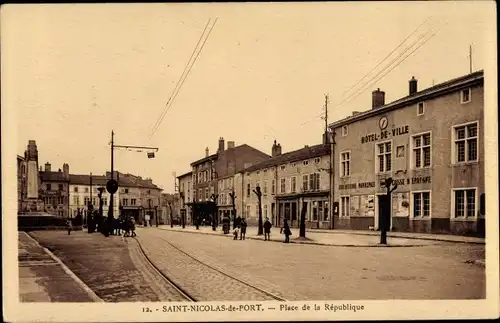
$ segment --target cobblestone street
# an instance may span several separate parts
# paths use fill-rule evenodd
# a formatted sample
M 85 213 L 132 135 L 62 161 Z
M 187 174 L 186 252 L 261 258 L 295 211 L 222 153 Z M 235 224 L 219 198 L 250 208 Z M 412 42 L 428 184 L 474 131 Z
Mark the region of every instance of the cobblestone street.
M 174 262 L 169 248 L 159 247 L 159 238 L 165 239 L 207 264 L 275 294 L 280 295 L 288 300 L 363 299 L 477 299 L 485 297 L 485 268 L 469 262 L 475 260 L 484 259 L 484 245 L 437 242 L 431 245 L 412 247 L 373 248 L 367 247 L 340 247 L 276 243 L 256 240 L 236 241 L 219 236 L 176 232 L 151 228 L 138 229 L 140 241 L 148 252 L 152 261 L 156 263 Z M 176 278 L 188 285 L 193 282 L 193 271 L 187 269 L 182 272 L 183 278 L 177 273 Z M 225 290 L 224 299 L 233 299 Z M 213 288 L 218 290 L 220 284 L 214 283 Z M 210 276 L 203 279 L 210 281 Z

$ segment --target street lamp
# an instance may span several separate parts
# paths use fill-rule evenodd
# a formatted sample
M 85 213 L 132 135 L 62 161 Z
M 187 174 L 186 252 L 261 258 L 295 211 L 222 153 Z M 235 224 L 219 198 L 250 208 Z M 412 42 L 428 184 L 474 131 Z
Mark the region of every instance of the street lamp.
M 387 244 L 387 232 L 390 228 L 390 222 L 391 212 L 390 208 L 391 204 L 391 195 L 394 190 L 397 189 L 397 183 L 391 188 L 394 182 L 392 178 L 390 177 L 385 180 L 386 181 L 382 184 L 386 187 L 387 191 L 386 195 L 380 196 L 381 209 L 381 213 L 379 217 L 379 226 L 381 233 L 381 237 L 380 244 Z
M 258 199 L 259 216 L 258 223 L 258 235 L 262 235 L 263 234 L 263 230 L 262 211 L 261 203 L 262 193 L 259 185 L 253 191 L 256 195 Z

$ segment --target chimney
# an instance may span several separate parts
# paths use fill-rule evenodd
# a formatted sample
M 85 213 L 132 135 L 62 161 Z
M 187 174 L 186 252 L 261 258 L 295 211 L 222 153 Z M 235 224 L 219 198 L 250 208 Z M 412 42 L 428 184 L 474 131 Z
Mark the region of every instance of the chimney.
M 281 155 L 282 151 L 281 145 L 279 143 L 276 148 L 276 154 L 277 156 Z
M 414 95 L 417 91 L 417 81 L 412 75 L 412 78 L 409 82 L 409 95 Z
M 225 149 L 225 144 L 224 139 L 225 138 L 221 137 L 219 138 L 218 151 L 219 152 L 223 152 Z
M 278 156 L 277 155 L 276 151 L 277 149 L 277 143 L 275 139 L 274 142 L 275 143 L 273 143 L 271 156 L 274 157 Z
M 206 147 L 205 152 L 205 157 L 208 157 L 209 155 L 209 149 L 210 148 Z
M 385 105 L 385 92 L 382 91 L 381 92 L 379 88 L 378 89 L 372 92 L 372 109 L 375 109 L 381 107 Z
M 227 149 L 235 148 L 235 142 L 233 141 L 228 141 L 227 144 Z
M 63 166 L 63 171 L 64 177 L 65 179 L 69 179 L 69 165 L 66 163 L 64 163 Z
M 51 164 L 47 162 L 45 165 L 45 172 L 51 172 Z

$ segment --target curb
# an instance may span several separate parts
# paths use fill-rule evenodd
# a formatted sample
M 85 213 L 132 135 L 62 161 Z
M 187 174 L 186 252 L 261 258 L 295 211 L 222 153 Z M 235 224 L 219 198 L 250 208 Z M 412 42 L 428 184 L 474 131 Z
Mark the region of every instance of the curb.
M 46 248 L 40 245 L 40 243 L 28 233 L 26 232 L 22 232 L 37 245 L 45 251 L 53 260 L 57 262 L 70 277 L 83 289 L 94 302 L 105 302 L 79 278 L 56 256 L 49 250 Z
M 402 236 L 398 235 L 392 235 L 388 234 L 387 237 L 390 238 L 401 238 L 406 239 L 421 240 L 436 241 L 443 242 L 456 243 L 471 244 L 475 244 L 484 245 L 486 241 L 469 241 L 451 240 L 439 238 L 425 237 Z M 307 231 L 313 233 L 337 234 L 351 234 L 355 235 L 372 236 L 377 236 L 377 234 L 366 233 L 348 232 L 334 232 L 314 231 Z
M 315 245 L 329 247 L 343 247 L 374 248 L 408 247 L 422 247 L 428 245 L 422 244 L 397 245 L 388 245 L 372 244 L 364 245 L 342 244 L 328 244 L 316 242 L 311 241 L 311 242 L 302 241 L 290 240 L 290 243 L 294 244 L 311 245 Z M 215 234 L 211 233 L 203 232 L 188 231 L 174 230 L 167 228 L 158 228 L 158 229 L 173 232 L 197 234 L 216 236 L 232 238 L 232 235 Z M 246 236 L 246 239 L 255 240 L 266 241 L 262 239 L 250 236 Z M 280 240 L 270 240 L 268 241 L 279 243 L 284 243 Z

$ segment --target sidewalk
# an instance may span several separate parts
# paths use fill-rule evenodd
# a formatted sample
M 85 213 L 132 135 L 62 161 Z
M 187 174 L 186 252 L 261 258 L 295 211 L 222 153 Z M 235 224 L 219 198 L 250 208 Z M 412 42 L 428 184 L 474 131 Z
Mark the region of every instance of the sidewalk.
M 380 245 L 380 238 L 378 235 L 368 234 L 360 235 L 349 232 L 345 232 L 332 234 L 334 232 L 317 232 L 309 230 L 306 234 L 306 240 L 298 240 L 299 230 L 293 227 L 290 239 L 291 243 L 331 246 L 356 247 L 411 247 L 433 245 L 438 244 L 439 241 L 420 239 L 415 239 L 399 237 L 388 237 L 388 245 Z M 160 225 L 158 228 L 162 230 L 183 232 L 190 233 L 215 235 L 227 237 L 233 239 L 232 233 L 225 235 L 222 232 L 222 228 L 220 225 L 215 232 L 208 226 L 200 226 L 198 231 L 194 226 L 188 226 L 184 229 L 178 225 L 172 228 L 168 225 Z M 264 240 L 264 236 L 257 236 L 258 227 L 247 227 L 246 239 L 257 240 Z M 271 230 L 271 241 L 280 242 L 284 242 L 284 235 L 279 233 L 278 227 Z
M 56 257 L 49 251 L 40 246 L 37 242 L 24 232 L 19 232 L 18 236 L 19 256 L 18 254 L 19 277 L 19 300 L 22 302 L 97 302 L 102 301 L 87 287 Z

